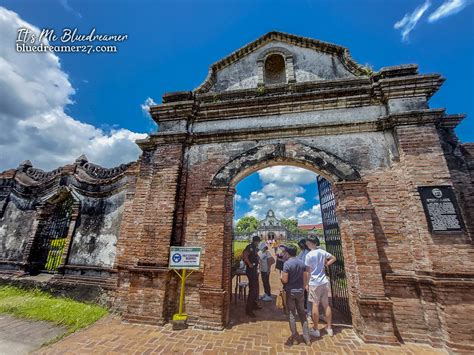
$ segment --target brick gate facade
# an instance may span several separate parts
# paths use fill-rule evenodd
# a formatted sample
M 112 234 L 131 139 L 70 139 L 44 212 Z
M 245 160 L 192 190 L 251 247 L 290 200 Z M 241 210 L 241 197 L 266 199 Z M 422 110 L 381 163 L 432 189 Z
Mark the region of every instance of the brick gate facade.
M 229 321 L 231 282 L 232 221 L 235 186 L 242 178 L 262 168 L 282 164 L 303 167 L 322 175 L 332 183 L 336 198 L 354 330 L 366 341 L 393 344 L 410 340 L 455 349 L 474 350 L 474 260 L 473 256 L 474 206 L 474 146 L 457 141 L 454 130 L 463 115 L 446 115 L 444 109 L 429 108 L 428 101 L 445 80 L 438 74 L 419 74 L 416 64 L 383 68 L 377 73 L 355 63 L 345 48 L 311 39 L 275 32 L 271 32 L 212 65 L 206 81 L 193 91 L 164 94 L 162 104 L 151 107 L 150 113 L 159 126 L 158 132 L 137 143 L 143 152 L 137 163 L 131 165 L 116 178 L 126 182 L 123 197 L 115 260 L 104 280 L 117 282 L 110 292 L 114 305 L 128 321 L 155 324 L 166 323 L 177 310 L 178 279 L 168 268 L 169 245 L 202 246 L 203 255 L 202 267 L 189 278 L 186 294 L 186 311 L 190 316 L 189 323 L 201 328 L 222 329 Z M 440 186 L 453 188 L 460 211 L 459 217 L 464 223 L 461 231 L 431 232 L 418 188 Z M 3 179 L 17 179 L 10 171 Z M 87 284 L 87 274 L 80 279 Z

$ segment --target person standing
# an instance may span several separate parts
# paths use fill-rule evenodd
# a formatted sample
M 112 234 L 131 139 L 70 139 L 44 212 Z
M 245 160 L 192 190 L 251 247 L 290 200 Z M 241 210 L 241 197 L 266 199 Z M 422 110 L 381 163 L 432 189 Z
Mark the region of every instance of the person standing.
M 272 250 L 273 248 L 273 241 L 272 239 L 268 239 L 266 243 L 269 250 Z
M 281 282 L 283 283 L 286 294 L 288 319 L 291 332 L 291 336 L 287 340 L 286 345 L 293 345 L 295 342 L 299 344 L 299 337 L 296 325 L 296 314 L 299 318 L 303 329 L 303 339 L 307 345 L 311 345 L 308 322 L 304 306 L 304 290 L 308 277 L 305 265 L 303 261 L 296 257 L 297 253 L 296 247 L 292 245 L 289 245 L 284 247 L 288 257 L 284 264 L 281 276 Z
M 246 268 L 246 273 L 249 283 L 249 292 L 247 300 L 246 309 L 246 314 L 253 318 L 257 316 L 252 312 L 256 309 L 262 309 L 256 302 L 258 298 L 259 294 L 258 266 L 259 265 L 258 248 L 259 243 L 261 240 L 259 236 L 254 236 L 251 243 L 245 248 L 242 254 L 242 258 L 245 264 Z
M 310 250 L 306 244 L 306 239 L 302 238 L 304 239 L 302 239 L 298 241 L 298 245 L 301 250 L 297 257 L 299 259 L 305 263 L 306 256 Z M 305 287 L 304 294 L 304 306 L 306 310 L 307 317 L 311 317 L 312 311 L 312 306 L 311 302 L 308 302 L 308 289 L 307 291 Z
M 280 271 L 280 275 L 282 273 L 284 262 L 287 260 L 288 254 L 286 253 L 285 246 L 282 244 L 275 248 L 276 250 L 275 254 L 276 258 L 276 260 L 275 269 Z
M 298 241 L 298 246 L 299 246 L 301 250 L 297 257 L 304 262 L 307 254 L 310 250 L 307 246 L 306 243 L 306 239 L 302 239 Z
M 261 299 L 263 301 L 272 301 L 270 282 L 269 278 L 270 276 L 271 265 L 275 262 L 275 260 L 272 255 L 268 249 L 268 245 L 264 242 L 259 243 L 259 253 L 258 251 L 260 265 L 260 269 L 261 277 L 265 293 Z
M 320 332 L 318 328 L 319 318 L 319 305 L 321 304 L 324 310 L 327 326 L 326 331 L 329 336 L 333 336 L 332 323 L 332 313 L 328 298 L 328 279 L 325 273 L 325 267 L 334 263 L 336 259 L 333 255 L 322 249 L 318 248 L 319 242 L 318 238 L 315 236 L 308 236 L 306 243 L 310 250 L 305 259 L 306 270 L 310 275 L 309 279 L 306 285 L 309 294 L 308 301 L 312 303 L 312 309 L 313 329 L 310 330 L 310 335 L 317 337 L 320 337 Z

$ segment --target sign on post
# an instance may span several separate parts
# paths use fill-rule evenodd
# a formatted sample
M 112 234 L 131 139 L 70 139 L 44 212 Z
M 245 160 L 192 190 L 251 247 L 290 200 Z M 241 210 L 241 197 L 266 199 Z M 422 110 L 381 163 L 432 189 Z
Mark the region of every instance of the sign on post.
M 170 251 L 169 268 L 174 269 L 199 269 L 200 265 L 201 251 L 202 247 L 170 247 Z
M 181 280 L 181 284 L 178 313 L 173 315 L 173 329 L 184 329 L 186 326 L 187 314 L 183 313 L 185 281 L 193 272 L 193 270 L 198 270 L 200 265 L 201 251 L 201 247 L 175 247 L 171 246 L 170 251 L 169 268 L 174 270 Z M 191 270 L 188 274 L 187 270 Z M 181 270 L 181 275 L 180 272 L 176 270 Z

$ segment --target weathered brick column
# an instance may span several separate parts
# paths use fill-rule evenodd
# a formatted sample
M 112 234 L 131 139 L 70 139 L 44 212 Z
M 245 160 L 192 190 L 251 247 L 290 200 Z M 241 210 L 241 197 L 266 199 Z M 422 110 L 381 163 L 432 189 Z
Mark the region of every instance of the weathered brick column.
M 118 270 L 117 307 L 123 311 L 125 319 L 143 323 L 160 324 L 166 321 L 166 294 L 171 275 L 168 269 L 169 248 L 172 236 L 175 217 L 178 184 L 182 165 L 183 143 L 184 137 L 161 138 L 153 136 L 139 144 L 144 151 L 139 163 L 139 168 L 136 174 L 136 179 L 130 179 L 130 192 L 127 198 L 125 211 L 123 217 L 117 251 L 116 263 Z
M 363 339 L 368 342 L 389 343 L 394 344 L 398 343 L 393 324 L 393 318 L 392 301 L 385 296 L 385 290 L 380 265 L 373 225 L 373 208 L 370 203 L 367 193 L 367 182 L 340 182 L 333 185 L 337 206 L 336 211 L 340 226 L 342 242 L 345 260 L 345 270 L 348 278 L 349 298 L 354 328 Z
M 468 229 L 461 232 L 430 232 L 417 187 L 428 186 L 452 186 L 467 227 L 472 222 L 466 218 L 472 213 L 463 202 L 469 201 L 469 189 L 462 188 L 470 183 L 458 184 L 460 171 L 455 169 L 464 169 L 460 163 L 461 156 L 456 157 L 443 151 L 443 144 L 450 146 L 449 142 L 443 140 L 435 123 L 404 125 L 395 127 L 396 136 L 400 154 L 400 163 L 402 167 L 401 182 L 407 187 L 403 196 L 402 214 L 407 228 L 405 237 L 417 255 L 413 266 L 414 274 L 411 278 L 396 271 L 387 275 L 385 280 L 394 304 L 395 318 L 404 339 L 417 340 L 422 336 L 433 345 L 445 345 L 452 349 L 474 351 L 474 293 L 472 292 L 474 284 L 474 265 L 472 237 Z M 442 119 L 439 124 L 444 124 Z
M 201 312 L 198 326 L 205 328 L 222 328 L 229 320 L 229 306 L 231 286 L 232 234 L 233 202 L 234 190 L 227 187 L 208 188 L 207 228 L 207 232 L 203 262 L 204 275 L 203 278 L 203 286 L 199 289 L 200 294 Z

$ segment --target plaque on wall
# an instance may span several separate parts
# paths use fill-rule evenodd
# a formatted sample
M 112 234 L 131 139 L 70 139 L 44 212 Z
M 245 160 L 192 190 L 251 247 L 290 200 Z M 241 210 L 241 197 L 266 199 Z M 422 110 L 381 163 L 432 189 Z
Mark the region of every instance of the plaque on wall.
M 452 187 L 450 186 L 430 186 L 428 187 L 418 187 L 418 189 L 430 230 L 430 232 L 436 233 L 445 232 L 460 232 L 464 230 L 464 226 L 461 213 Z

